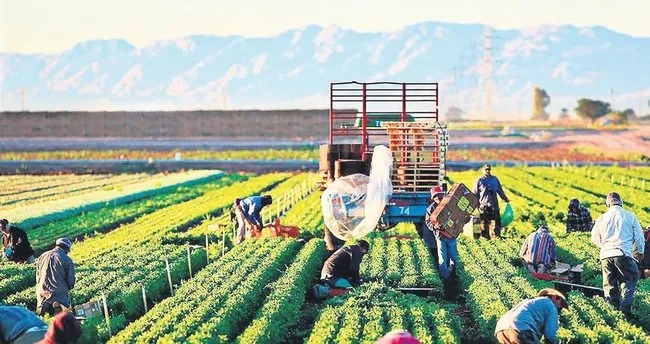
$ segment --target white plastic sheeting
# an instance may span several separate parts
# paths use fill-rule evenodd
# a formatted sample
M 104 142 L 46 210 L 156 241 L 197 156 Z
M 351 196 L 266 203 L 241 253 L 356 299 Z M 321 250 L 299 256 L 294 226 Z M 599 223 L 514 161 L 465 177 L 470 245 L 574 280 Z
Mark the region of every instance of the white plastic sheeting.
M 344 240 L 353 238 L 360 239 L 375 229 L 388 201 L 392 195 L 392 185 L 391 180 L 393 161 L 392 154 L 388 148 L 380 145 L 375 147 L 373 151 L 370 177 L 362 174 L 354 174 L 342 177 L 334 181 L 323 193 L 321 200 L 324 223 L 337 238 Z

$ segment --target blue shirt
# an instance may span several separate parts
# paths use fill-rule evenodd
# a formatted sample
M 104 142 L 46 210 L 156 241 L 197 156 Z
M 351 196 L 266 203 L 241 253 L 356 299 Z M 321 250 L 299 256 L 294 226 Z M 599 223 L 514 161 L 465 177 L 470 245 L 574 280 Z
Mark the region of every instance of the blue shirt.
M 18 306 L 0 306 L 0 337 L 3 343 L 10 343 L 13 341 L 27 330 L 33 327 L 48 327 L 45 323 L 33 313 L 29 311 L 24 307 Z
M 253 196 L 243 199 L 240 203 L 243 213 L 254 226 L 262 227 L 261 209 L 262 209 L 262 196 Z
M 500 318 L 496 325 L 495 334 L 503 330 L 512 329 L 519 331 L 532 331 L 537 334 L 537 338 L 544 336 L 546 340 L 552 343 L 557 343 L 557 339 L 556 334 L 559 327 L 558 311 L 556 306 L 550 298 L 545 296 L 532 299 L 527 299 L 522 301 Z
M 507 198 L 497 177 L 492 175 L 488 176 L 483 175 L 477 179 L 474 188 L 473 192 L 478 195 L 479 199 L 479 203 L 481 207 L 493 209 L 498 209 L 499 204 L 498 203 L 497 194 L 505 201 Z

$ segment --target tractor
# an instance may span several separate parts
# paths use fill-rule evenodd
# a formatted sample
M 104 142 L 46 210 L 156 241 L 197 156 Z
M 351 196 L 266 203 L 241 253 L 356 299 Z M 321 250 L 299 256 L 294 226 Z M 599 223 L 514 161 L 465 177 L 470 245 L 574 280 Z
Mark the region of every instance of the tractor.
M 448 135 L 446 125 L 439 122 L 439 112 L 438 83 L 359 82 L 330 82 L 329 126 L 329 142 L 319 146 L 319 171 L 322 176 L 321 190 L 325 189 L 331 182 L 341 177 L 356 173 L 369 174 L 374 146 L 385 145 L 390 149 L 394 161 L 391 180 L 393 188 L 393 193 L 378 224 L 378 229 L 383 230 L 390 228 L 402 222 L 416 223 L 424 217 L 430 196 L 430 189 L 435 186 L 440 186 L 446 191 L 445 159 L 448 146 Z

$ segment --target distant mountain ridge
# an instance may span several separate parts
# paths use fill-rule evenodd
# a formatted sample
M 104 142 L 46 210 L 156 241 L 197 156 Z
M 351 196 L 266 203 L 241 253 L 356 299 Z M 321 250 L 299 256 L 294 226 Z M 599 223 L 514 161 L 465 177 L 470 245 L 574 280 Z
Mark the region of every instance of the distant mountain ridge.
M 614 102 L 614 108 L 631 107 L 635 110 L 650 97 L 650 38 L 630 36 L 612 31 L 604 27 L 546 26 L 520 30 L 491 30 L 488 34 L 484 25 L 425 22 L 390 32 L 362 33 L 334 26 L 324 27 L 312 25 L 267 38 L 232 36 L 195 35 L 172 40 L 164 40 L 139 48 L 122 39 L 84 41 L 59 54 L 29 54 L 0 53 L 0 85 L 3 110 L 20 110 L 24 101 L 27 110 L 146 110 L 327 108 L 328 82 L 349 80 L 440 81 L 441 113 L 450 106 L 457 106 L 477 117 L 487 112 L 487 90 L 491 88 L 492 110 L 497 118 L 529 118 L 533 88 L 536 84 L 545 89 L 551 97 L 550 113 L 558 113 L 561 107 L 573 108 L 578 97 L 591 97 Z M 492 64 L 485 54 L 488 41 L 491 45 Z M 491 66 L 492 78 L 487 77 Z

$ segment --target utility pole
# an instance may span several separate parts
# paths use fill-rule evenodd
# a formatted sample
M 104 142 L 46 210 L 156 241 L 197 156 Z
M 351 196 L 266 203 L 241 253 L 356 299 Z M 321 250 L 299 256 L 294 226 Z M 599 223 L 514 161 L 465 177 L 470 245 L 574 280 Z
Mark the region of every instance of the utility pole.
M 614 110 L 615 106 L 615 101 L 613 88 L 610 88 L 611 105 L 612 110 Z
M 21 111 L 24 112 L 25 110 L 25 100 L 24 89 L 21 89 Z
M 492 48 L 492 33 L 491 28 L 486 26 L 485 33 L 485 57 L 486 79 L 486 96 L 487 118 L 489 121 L 493 120 L 492 107 L 492 86 L 493 63 Z

